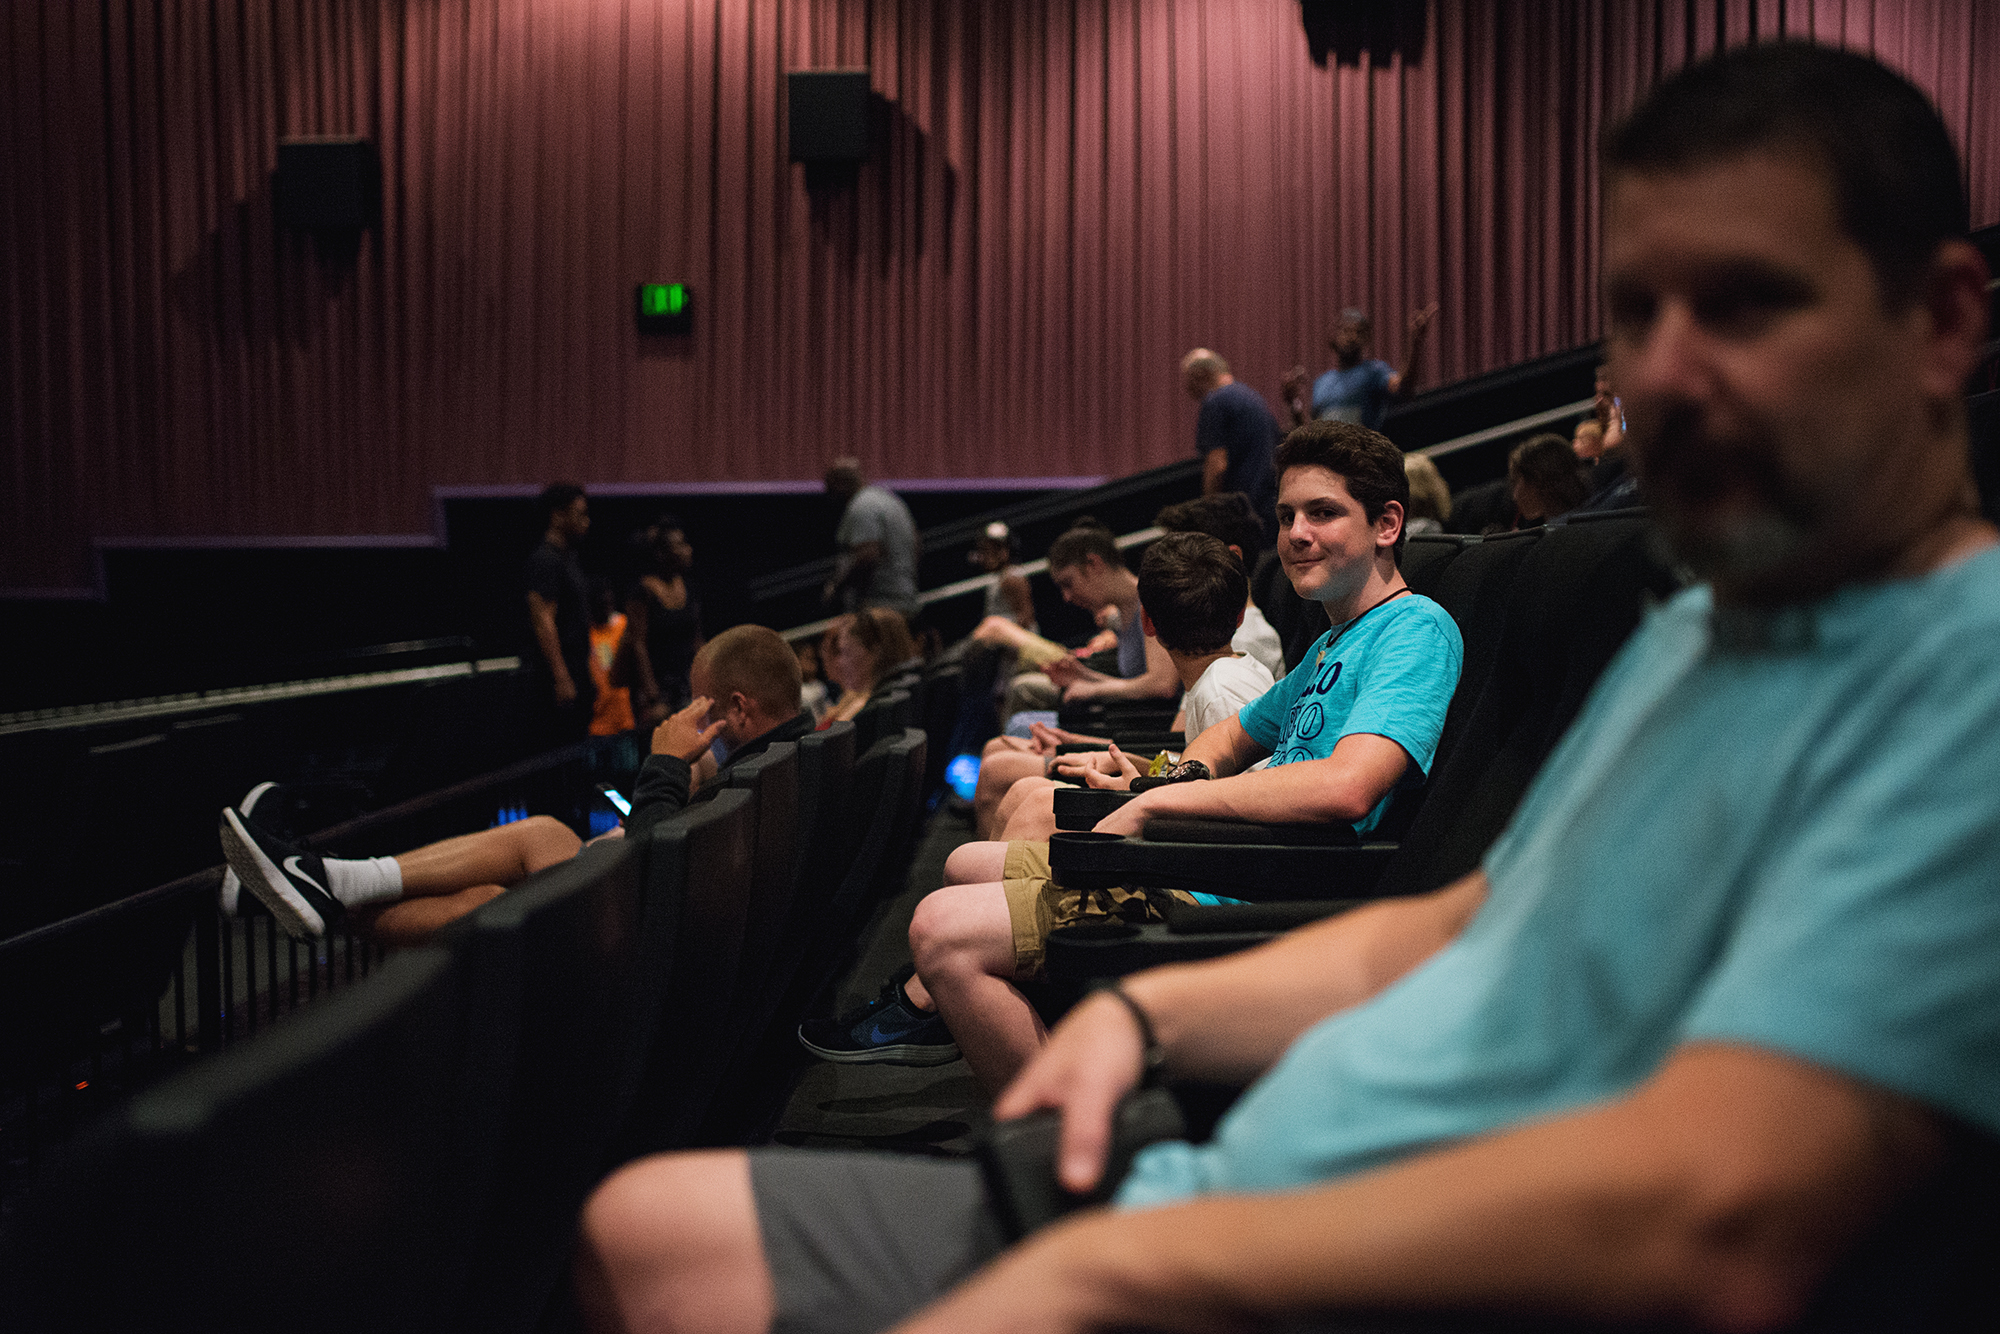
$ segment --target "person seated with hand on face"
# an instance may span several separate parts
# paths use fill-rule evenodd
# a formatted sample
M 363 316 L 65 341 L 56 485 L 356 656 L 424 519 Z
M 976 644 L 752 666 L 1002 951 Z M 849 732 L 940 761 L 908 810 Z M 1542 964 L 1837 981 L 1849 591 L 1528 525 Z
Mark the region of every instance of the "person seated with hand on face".
M 253 808 L 277 785 L 266 783 L 222 814 L 220 836 L 229 867 L 220 893 L 224 914 L 236 912 L 240 889 L 248 889 L 295 939 L 314 939 L 347 917 L 379 943 L 416 945 L 533 873 L 574 856 L 583 842 L 566 824 L 542 814 L 381 858 L 332 858 L 294 846 L 256 824 Z M 721 633 L 697 651 L 689 673 L 697 698 L 656 726 L 623 828 L 607 836 L 643 836 L 655 824 L 719 788 L 718 774 L 742 759 L 812 731 L 812 715 L 801 711 L 798 660 L 780 636 L 764 627 L 742 626 Z
M 1272 822 L 1347 822 L 1364 834 L 1378 823 L 1395 788 L 1426 776 L 1461 669 L 1463 647 L 1458 628 L 1441 606 L 1409 590 L 1397 567 L 1407 483 L 1401 452 L 1382 435 L 1351 423 L 1323 420 L 1294 430 L 1279 448 L 1280 557 L 1297 593 L 1324 606 L 1333 625 L 1286 678 L 1191 741 L 1171 783 L 1142 793 L 1096 825 L 1098 832 L 1137 835 L 1152 815 Z M 871 1006 L 808 1036 L 820 1055 L 849 1062 L 930 1063 L 962 1053 L 984 1087 L 997 1093 L 1039 1048 L 1045 1035 L 1036 1012 L 1014 983 L 1040 974 L 1047 934 L 1060 925 L 1107 916 L 1157 921 L 1162 910 L 1142 888 L 1083 894 L 1052 882 L 1046 841 L 962 844 L 946 861 L 944 887 L 919 902 L 909 932 L 915 975 L 892 980 Z M 1216 901 L 1169 890 L 1180 901 Z
M 1264 662 L 1236 647 L 1247 602 L 1248 581 L 1238 550 L 1203 532 L 1170 532 L 1153 543 L 1143 556 L 1138 578 L 1144 627 L 1170 654 L 1185 690 L 1174 729 L 1194 738 L 1265 693 L 1276 681 Z M 1130 778 L 1142 771 L 1112 742 L 1105 751 L 1064 754 L 1053 761 L 1051 778 L 1024 777 L 1015 783 L 999 806 L 1004 840 L 1046 840 L 1054 829 L 1053 790 L 1062 785 L 1128 789 Z

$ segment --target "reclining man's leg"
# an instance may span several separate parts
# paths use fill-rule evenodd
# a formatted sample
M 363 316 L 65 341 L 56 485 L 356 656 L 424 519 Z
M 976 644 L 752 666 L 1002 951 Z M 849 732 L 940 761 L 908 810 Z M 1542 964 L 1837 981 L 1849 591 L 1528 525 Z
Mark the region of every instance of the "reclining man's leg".
M 418 943 L 536 872 L 576 856 L 582 841 L 563 823 L 547 815 L 532 817 L 404 852 L 394 859 L 401 871 L 402 899 L 357 912 L 361 924 L 381 944 L 396 946 Z
M 352 912 L 360 926 L 391 946 L 417 943 L 534 872 L 574 856 L 582 843 L 572 831 L 552 817 L 538 816 L 421 847 L 397 857 L 329 858 L 300 850 L 245 822 L 235 810 L 224 810 L 221 840 L 232 871 L 296 939 L 322 936 L 329 922 Z
M 1048 842 L 1055 830 L 1054 792 L 1065 784 L 1049 778 L 1030 778 L 1017 781 L 1000 804 L 997 813 L 999 827 L 998 840 L 1002 842 L 1024 841 Z

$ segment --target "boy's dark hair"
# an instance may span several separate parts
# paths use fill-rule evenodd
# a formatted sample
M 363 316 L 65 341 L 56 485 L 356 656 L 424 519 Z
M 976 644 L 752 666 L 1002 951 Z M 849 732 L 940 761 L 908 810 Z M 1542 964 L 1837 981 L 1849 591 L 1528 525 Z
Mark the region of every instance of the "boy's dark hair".
M 1681 172 L 1756 150 L 1802 150 L 1816 160 L 1831 182 L 1841 229 L 1869 255 L 1885 307 L 1904 310 L 1920 293 L 1923 276 L 1940 243 L 1969 233 L 1969 211 L 1959 161 L 1943 122 L 1925 95 L 1900 75 L 1865 55 L 1801 42 L 1777 42 L 1738 48 L 1684 70 L 1661 85 L 1603 137 L 1602 156 L 1607 179 L 1625 172 Z
M 1266 542 L 1265 530 L 1256 516 L 1249 497 L 1241 492 L 1218 492 L 1163 507 L 1155 517 L 1154 524 L 1170 533 L 1204 533 L 1241 550 L 1246 561 L 1253 559 Z
M 585 490 L 577 484 L 566 482 L 555 482 L 546 486 L 537 498 L 538 513 L 544 529 L 550 524 L 556 514 L 568 508 L 576 500 L 585 496 Z
M 1527 482 L 1549 507 L 1547 518 L 1567 512 L 1583 502 L 1589 495 L 1588 475 L 1585 467 L 1575 455 L 1570 442 L 1558 434 L 1542 433 L 1529 438 L 1510 451 L 1508 466 L 1510 478 Z
M 1070 529 L 1058 536 L 1048 548 L 1047 560 L 1050 570 L 1081 566 L 1087 556 L 1096 555 L 1109 567 L 1115 568 L 1122 564 L 1122 556 L 1110 529 L 1093 518 L 1083 517 L 1076 520 Z
M 1248 581 L 1241 564 L 1218 538 L 1199 532 L 1177 532 L 1160 537 L 1146 552 L 1138 575 L 1138 594 L 1161 644 L 1176 652 L 1198 657 L 1228 648 L 1248 600 Z
M 1357 424 L 1331 420 L 1308 422 L 1289 433 L 1277 449 L 1276 464 L 1281 483 L 1287 469 L 1315 465 L 1339 475 L 1371 524 L 1379 519 L 1389 501 L 1395 501 L 1408 516 L 1409 488 L 1401 451 L 1383 435 Z M 1405 536 L 1400 531 L 1393 552 L 1399 559 Z

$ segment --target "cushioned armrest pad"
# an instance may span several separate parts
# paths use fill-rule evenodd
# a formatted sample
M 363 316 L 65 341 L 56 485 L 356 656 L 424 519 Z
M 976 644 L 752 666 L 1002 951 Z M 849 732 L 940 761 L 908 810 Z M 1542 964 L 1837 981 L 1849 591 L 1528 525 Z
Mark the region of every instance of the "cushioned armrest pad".
M 1355 846 L 1190 843 L 1150 839 L 1070 838 L 1059 832 L 1051 841 L 1050 853 L 1053 879 L 1068 888 L 1087 889 L 1126 885 L 1180 889 L 1254 901 L 1373 897 L 1374 886 L 1389 858 L 1399 849 L 1395 843 L 1373 843 Z
M 1260 824 L 1241 821 L 1166 817 L 1157 817 L 1147 820 L 1144 837 L 1150 842 L 1174 842 L 1204 844 L 1261 844 L 1314 848 L 1358 846 L 1360 842 L 1351 825 L 1343 823 L 1304 823 Z
M 1131 799 L 1135 794 L 1123 791 L 1080 788 L 1057 788 L 1054 792 L 1054 814 L 1058 830 L 1086 831 Z

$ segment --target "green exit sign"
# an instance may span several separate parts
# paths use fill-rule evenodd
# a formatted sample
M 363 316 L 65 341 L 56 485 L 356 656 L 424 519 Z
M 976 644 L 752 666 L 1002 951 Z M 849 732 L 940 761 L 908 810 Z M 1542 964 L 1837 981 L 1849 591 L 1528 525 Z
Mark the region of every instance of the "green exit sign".
M 692 292 L 684 283 L 640 283 L 637 287 L 637 321 L 639 332 L 649 334 L 692 335 Z

